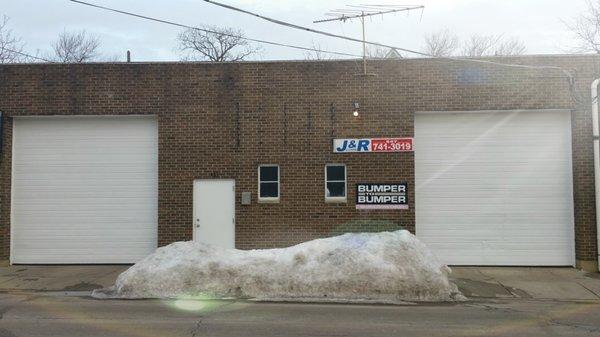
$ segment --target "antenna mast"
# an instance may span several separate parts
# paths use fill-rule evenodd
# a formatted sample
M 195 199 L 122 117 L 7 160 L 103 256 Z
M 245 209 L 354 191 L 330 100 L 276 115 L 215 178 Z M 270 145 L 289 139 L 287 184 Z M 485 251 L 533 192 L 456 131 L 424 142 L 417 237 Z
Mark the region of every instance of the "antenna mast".
M 336 21 L 346 22 L 346 21 L 354 19 L 360 19 L 362 27 L 363 55 L 363 67 L 364 75 L 367 75 L 367 61 L 366 38 L 365 18 L 380 15 L 402 12 L 406 12 L 420 9 L 423 11 L 425 7 L 421 5 L 410 6 L 398 5 L 377 5 L 374 4 L 370 5 L 347 5 L 348 8 L 332 10 L 324 15 L 334 17 L 314 21 L 313 23 L 320 23 Z

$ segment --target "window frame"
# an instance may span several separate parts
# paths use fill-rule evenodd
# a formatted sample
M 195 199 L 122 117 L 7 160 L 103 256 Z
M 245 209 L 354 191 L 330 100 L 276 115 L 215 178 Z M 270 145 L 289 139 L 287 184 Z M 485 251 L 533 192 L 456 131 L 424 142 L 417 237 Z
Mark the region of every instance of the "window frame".
M 324 189 L 325 201 L 331 203 L 346 203 L 348 199 L 347 178 L 347 164 L 340 164 L 332 163 L 330 164 L 326 164 L 324 168 Z M 344 197 L 329 197 L 327 194 L 327 184 L 331 182 L 343 182 L 339 180 L 328 180 L 327 169 L 329 167 L 335 167 L 340 166 L 344 167 Z
M 262 164 L 258 166 L 258 172 L 257 170 L 258 176 L 257 178 L 258 182 L 258 197 L 257 199 L 259 203 L 279 203 L 280 199 L 281 171 L 280 166 L 276 164 Z M 261 183 L 274 183 L 277 182 L 277 197 L 261 197 Z M 273 167 L 277 167 L 277 181 L 261 181 L 261 170 L 264 166 L 264 168 Z

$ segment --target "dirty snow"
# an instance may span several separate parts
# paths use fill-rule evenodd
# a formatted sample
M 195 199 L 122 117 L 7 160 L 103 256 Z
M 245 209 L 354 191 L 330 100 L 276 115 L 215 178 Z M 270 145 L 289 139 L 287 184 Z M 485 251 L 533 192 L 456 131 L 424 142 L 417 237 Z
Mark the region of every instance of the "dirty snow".
M 463 298 L 448 277 L 450 269 L 439 261 L 424 244 L 406 230 L 394 232 L 349 234 L 306 242 L 289 248 L 246 251 L 220 248 L 196 242 L 180 242 L 161 248 L 120 275 L 114 287 L 94 291 L 93 296 L 97 298 L 179 298 L 191 296 L 201 296 L 213 298 L 247 298 L 257 300 L 279 300 L 349 302 L 390 303 L 406 301 L 455 301 Z

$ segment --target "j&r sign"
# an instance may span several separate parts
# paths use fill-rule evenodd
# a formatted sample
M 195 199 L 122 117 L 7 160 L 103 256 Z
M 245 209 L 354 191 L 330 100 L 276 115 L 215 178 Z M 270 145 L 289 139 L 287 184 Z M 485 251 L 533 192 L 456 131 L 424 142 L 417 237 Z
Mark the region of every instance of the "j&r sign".
M 362 153 L 393 152 L 413 152 L 413 138 L 367 138 L 363 139 L 333 139 L 333 147 L 334 153 L 353 153 L 357 152 Z

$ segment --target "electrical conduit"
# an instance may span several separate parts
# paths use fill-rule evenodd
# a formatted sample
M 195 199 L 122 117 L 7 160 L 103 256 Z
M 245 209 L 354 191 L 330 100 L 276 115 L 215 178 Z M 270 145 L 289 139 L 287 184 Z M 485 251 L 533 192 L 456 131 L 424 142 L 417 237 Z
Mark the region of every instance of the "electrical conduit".
M 598 247 L 600 247 L 600 226 L 600 136 L 599 103 L 598 94 L 600 82 L 600 79 L 596 79 L 592 84 L 591 88 L 592 98 L 592 112 L 593 134 L 594 160 L 595 191 L 596 207 L 596 222 Z M 598 256 L 600 258 L 600 252 Z M 599 269 L 600 271 L 600 264 Z

